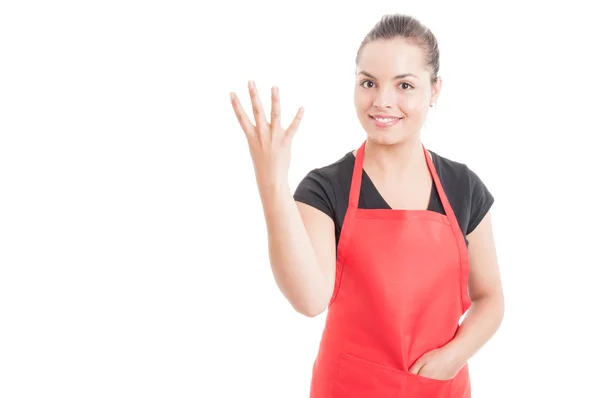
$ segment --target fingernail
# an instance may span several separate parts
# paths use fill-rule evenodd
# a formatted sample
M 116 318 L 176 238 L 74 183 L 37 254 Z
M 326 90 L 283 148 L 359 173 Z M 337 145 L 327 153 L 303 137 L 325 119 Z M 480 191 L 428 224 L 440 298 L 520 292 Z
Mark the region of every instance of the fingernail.
M 249 89 L 253 89 L 255 86 L 255 82 L 252 80 L 251 79 L 248 83 L 248 85 Z
M 232 91 L 230 94 L 230 98 L 232 101 L 235 97 L 235 95 Z

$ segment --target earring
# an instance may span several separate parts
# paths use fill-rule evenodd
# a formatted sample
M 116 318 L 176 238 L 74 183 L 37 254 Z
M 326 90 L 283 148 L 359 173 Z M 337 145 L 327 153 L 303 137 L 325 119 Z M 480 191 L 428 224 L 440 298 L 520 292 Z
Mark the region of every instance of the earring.
M 432 101 L 430 104 L 430 107 L 433 107 L 434 105 L 434 104 Z

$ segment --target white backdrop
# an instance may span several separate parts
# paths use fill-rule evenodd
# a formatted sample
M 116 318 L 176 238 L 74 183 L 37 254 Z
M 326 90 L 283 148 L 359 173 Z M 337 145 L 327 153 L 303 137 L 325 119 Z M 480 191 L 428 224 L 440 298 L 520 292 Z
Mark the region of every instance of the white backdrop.
M 285 121 L 289 122 L 300 105 L 307 109 L 294 141 L 290 177 L 292 188 L 312 169 L 330 164 L 366 138 L 354 113 L 352 93 L 355 54 L 361 40 L 382 14 L 398 12 L 413 14 L 432 29 L 441 46 L 442 93 L 422 136 L 427 147 L 476 171 L 494 195 L 493 221 L 506 299 L 506 314 L 499 332 L 470 362 L 474 398 L 598 396 L 599 345 L 598 170 L 595 143 L 598 135 L 597 23 L 591 10 L 572 0 L 551 8 L 544 2 L 487 3 L 379 1 L 354 7 L 318 2 L 260 2 L 137 1 L 69 2 L 4 1 L 0 6 L 0 397 L 307 397 L 311 370 L 326 315 L 309 319 L 295 313 L 277 289 L 268 264 L 266 230 L 246 141 L 230 106 L 229 91 L 236 91 L 250 113 L 246 80 L 255 79 L 268 112 L 270 85 L 279 84 Z

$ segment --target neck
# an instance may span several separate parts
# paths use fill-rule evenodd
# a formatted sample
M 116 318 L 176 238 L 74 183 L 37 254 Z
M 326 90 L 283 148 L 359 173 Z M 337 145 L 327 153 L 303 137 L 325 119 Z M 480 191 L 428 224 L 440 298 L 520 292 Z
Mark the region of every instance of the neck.
M 364 162 L 363 166 L 372 170 L 383 176 L 395 177 L 412 173 L 416 170 L 421 169 L 426 162 L 423 151 L 423 145 L 418 137 L 412 140 L 392 145 L 384 145 L 378 144 L 368 139 L 365 148 Z

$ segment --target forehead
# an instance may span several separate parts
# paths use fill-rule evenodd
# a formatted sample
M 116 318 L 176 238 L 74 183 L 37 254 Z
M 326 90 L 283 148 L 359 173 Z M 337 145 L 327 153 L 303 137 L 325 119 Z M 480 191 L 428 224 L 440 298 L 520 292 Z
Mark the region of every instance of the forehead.
M 379 40 L 366 44 L 362 50 L 357 67 L 357 72 L 365 71 L 377 77 L 383 79 L 403 73 L 412 73 L 419 76 L 426 73 L 425 57 L 422 48 L 414 44 L 408 42 L 402 38 L 397 39 Z

